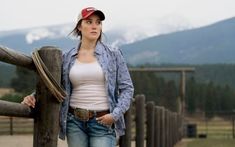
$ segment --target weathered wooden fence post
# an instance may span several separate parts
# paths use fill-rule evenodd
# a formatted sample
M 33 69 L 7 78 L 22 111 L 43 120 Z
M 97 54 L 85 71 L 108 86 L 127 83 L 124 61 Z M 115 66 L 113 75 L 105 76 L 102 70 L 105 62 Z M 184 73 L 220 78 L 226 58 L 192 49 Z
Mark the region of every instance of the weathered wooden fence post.
M 8 118 L 10 119 L 10 135 L 13 135 L 13 117 Z
M 235 139 L 235 116 L 233 114 L 232 119 L 232 131 L 233 139 Z
M 174 129 L 174 144 L 178 143 L 177 142 L 178 133 L 179 133 L 178 127 L 177 114 L 178 113 L 174 113 L 174 118 L 173 123 L 174 121 L 173 125 Z
M 160 127 L 161 125 L 159 132 L 160 130 L 160 147 L 166 147 L 165 140 L 166 136 L 165 138 L 166 134 L 165 129 L 166 126 L 165 121 L 165 108 L 164 107 L 160 107 L 160 113 L 159 111 L 160 116 L 159 114 L 160 122 Z
M 160 146 L 161 140 L 160 142 L 161 136 L 161 117 L 160 119 L 161 115 L 160 113 L 161 109 L 160 111 L 161 108 L 159 106 L 155 106 L 154 108 L 155 112 L 155 121 L 154 123 L 155 127 L 154 131 L 155 129 L 154 133 L 155 133 L 154 137 L 154 141 L 155 147 L 162 147 Z
M 120 141 L 120 147 L 131 147 L 132 131 L 132 105 L 130 105 L 130 107 L 128 111 L 126 112 L 125 117 L 125 123 L 126 127 L 125 134 L 124 136 L 121 136 Z
M 170 135 L 169 133 L 170 137 L 170 147 L 173 147 L 174 143 L 173 144 L 174 140 L 174 134 L 175 130 L 174 129 L 172 121 L 173 122 L 174 121 L 173 116 L 173 112 L 170 112 L 169 125 L 170 129 L 169 130 Z
M 45 85 L 40 77 L 39 76 L 36 91 L 37 104 L 36 105 L 36 114 L 34 120 L 34 139 L 33 146 L 36 147 L 57 147 L 58 136 L 59 126 L 59 114 L 60 104 L 57 100 L 51 93 Z M 62 60 L 61 51 L 58 49 L 54 47 L 43 47 L 39 50 L 39 54 L 42 59 L 50 72 L 58 83 L 60 83 L 61 75 L 61 66 Z
M 154 123 L 155 121 L 155 115 L 154 106 L 155 104 L 152 100 L 151 102 L 147 102 L 146 108 L 147 112 L 147 135 L 146 139 L 147 143 L 146 142 L 147 146 L 148 147 L 154 147 L 154 135 L 155 127 L 156 127 Z
M 144 147 L 144 141 L 145 137 L 144 139 L 145 129 L 145 96 L 143 95 L 137 95 L 135 99 L 136 101 L 136 147 Z
M 165 109 L 165 117 L 164 115 L 165 119 L 165 147 L 169 147 L 169 118 L 168 120 L 169 114 L 169 110 L 167 109 Z

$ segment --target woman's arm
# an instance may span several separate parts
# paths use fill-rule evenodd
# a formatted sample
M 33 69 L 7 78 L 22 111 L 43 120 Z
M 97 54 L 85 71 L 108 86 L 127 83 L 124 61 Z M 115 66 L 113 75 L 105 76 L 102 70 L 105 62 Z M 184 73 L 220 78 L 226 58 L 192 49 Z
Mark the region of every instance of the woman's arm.
M 131 101 L 133 97 L 134 89 L 133 85 L 129 72 L 127 65 L 122 54 L 120 50 L 117 50 L 116 53 L 117 71 L 117 87 L 119 95 L 118 96 L 118 102 L 112 113 L 112 115 L 115 121 L 119 119 L 119 117 L 125 113 L 129 108 Z

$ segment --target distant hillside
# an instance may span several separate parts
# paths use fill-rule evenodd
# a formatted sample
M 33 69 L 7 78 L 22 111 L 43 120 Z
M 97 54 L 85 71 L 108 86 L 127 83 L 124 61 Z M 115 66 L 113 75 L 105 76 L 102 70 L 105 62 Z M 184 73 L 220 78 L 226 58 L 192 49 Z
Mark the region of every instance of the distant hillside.
M 139 41 L 134 43 L 121 46 L 128 62 L 128 63 L 136 65 L 137 64 L 143 64 L 147 63 L 158 64 L 164 63 L 183 64 L 204 64 L 227 63 L 235 63 L 235 17 L 204 27 L 162 35 L 156 36 Z
M 14 49 L 27 54 L 30 54 L 34 49 L 39 48 L 43 46 L 56 46 L 62 49 L 72 48 L 76 45 L 76 41 L 68 37 L 66 37 L 69 33 L 69 32 L 72 27 L 72 26 L 68 24 L 69 25 L 62 25 L 45 27 L 33 28 L 22 30 L 15 31 L 3 32 L 0 36 L 0 45 L 6 46 L 10 48 Z

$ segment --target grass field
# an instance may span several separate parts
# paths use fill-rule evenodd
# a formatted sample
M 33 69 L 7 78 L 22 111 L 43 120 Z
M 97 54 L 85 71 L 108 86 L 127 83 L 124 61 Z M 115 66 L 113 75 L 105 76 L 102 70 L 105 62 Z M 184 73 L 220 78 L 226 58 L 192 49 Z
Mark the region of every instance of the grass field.
M 207 138 L 216 139 L 232 139 L 233 137 L 233 123 L 231 119 L 225 119 L 218 117 L 216 117 L 208 120 L 196 118 L 197 119 L 189 119 L 189 123 L 192 124 L 196 124 L 197 128 L 197 135 L 202 134 L 206 134 L 207 136 Z
M 188 142 L 186 147 L 234 147 L 235 145 L 235 139 L 197 139 L 193 140 L 189 142 Z

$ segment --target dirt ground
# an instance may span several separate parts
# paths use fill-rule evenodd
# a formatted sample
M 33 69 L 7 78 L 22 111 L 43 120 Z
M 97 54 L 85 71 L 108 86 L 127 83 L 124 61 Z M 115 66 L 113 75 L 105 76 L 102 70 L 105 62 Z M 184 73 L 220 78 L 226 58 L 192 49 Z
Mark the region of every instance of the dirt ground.
M 182 141 L 178 143 L 173 147 L 187 147 L 187 143 L 183 141 Z
M 0 146 L 9 147 L 32 147 L 33 145 L 33 136 L 31 135 L 12 135 L 14 136 L 6 135 L 7 136 L 3 135 L 5 136 L 0 136 Z M 66 141 L 61 141 L 63 140 L 58 139 L 58 147 L 67 147 L 67 145 Z
M 2 144 L 5 147 L 33 147 L 33 136 L 31 135 L 12 135 L 14 136 L 6 135 L 0 135 L 0 147 L 2 147 Z M 67 147 L 67 142 L 65 141 L 61 141 L 63 140 L 58 139 L 58 146 L 56 147 Z M 132 142 L 132 147 L 135 147 L 135 142 Z
M 32 147 L 33 145 L 33 136 L 31 135 L 12 135 L 14 136 L 6 135 L 0 135 L 0 146 L 9 147 Z M 184 139 L 180 142 L 178 143 L 173 147 L 187 147 L 187 143 L 192 140 L 188 139 Z M 67 147 L 67 145 L 66 141 L 61 141 L 63 140 L 58 139 L 58 146 L 56 147 Z M 135 146 L 135 145 L 134 141 L 132 144 L 133 147 Z
M 188 142 L 192 141 L 192 139 L 182 139 L 181 141 L 177 143 L 174 147 L 187 147 Z

